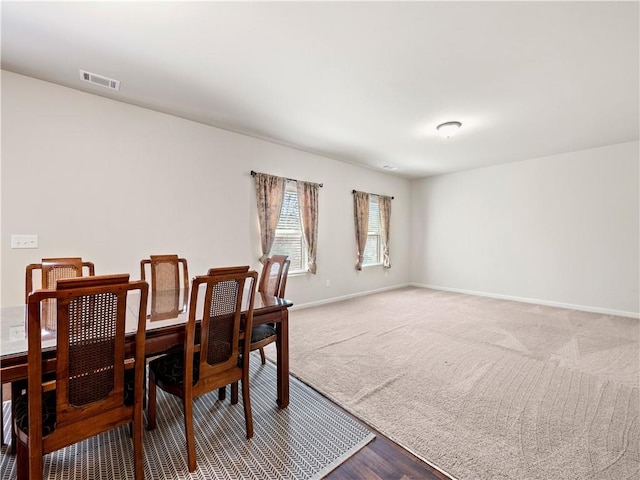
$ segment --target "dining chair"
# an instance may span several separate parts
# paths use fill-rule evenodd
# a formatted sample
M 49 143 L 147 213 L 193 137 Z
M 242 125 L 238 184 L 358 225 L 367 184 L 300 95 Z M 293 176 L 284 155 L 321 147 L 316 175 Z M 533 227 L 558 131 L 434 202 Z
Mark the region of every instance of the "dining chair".
M 274 255 L 266 259 L 261 275 L 258 290 L 268 295 L 284 298 L 290 262 L 287 255 Z M 251 337 L 251 351 L 260 350 L 261 362 L 264 365 L 266 361 L 264 350 L 265 346 L 276 341 L 276 328 L 275 324 L 262 324 L 253 327 Z
M 86 276 L 95 276 L 95 270 L 93 262 L 83 261 L 81 257 L 62 257 L 58 258 L 43 258 L 40 263 L 27 264 L 25 278 L 25 303 L 27 303 L 29 294 L 38 288 L 47 289 L 52 289 L 56 287 L 56 282 L 61 279 Z M 42 302 L 42 315 L 44 328 L 51 331 L 55 331 L 55 312 L 50 302 Z M 19 391 L 24 390 L 24 384 L 19 382 L 15 385 L 11 384 L 12 396 L 12 402 Z M 1 439 L 0 444 L 4 445 L 4 437 L 3 432 L 4 420 L 2 411 L 0 408 L 0 435 Z M 14 429 L 12 427 L 11 438 L 11 451 L 14 452 L 16 447 L 16 438 Z M 40 271 L 40 287 L 34 284 L 34 271 Z
M 150 270 L 151 286 L 151 320 L 159 320 L 173 318 L 186 309 L 188 295 L 189 279 L 187 260 L 171 253 L 168 255 L 151 255 L 149 259 L 140 260 L 140 280 L 147 280 L 147 270 Z
M 17 397 L 15 405 L 14 426 L 17 436 L 17 479 L 41 479 L 43 475 L 43 455 L 65 447 L 119 426 L 129 424 L 133 442 L 133 460 L 135 479 L 140 480 L 144 478 L 142 441 L 143 411 L 143 385 L 145 361 L 146 302 L 149 285 L 143 281 L 130 282 L 127 274 L 59 279 L 55 290 L 37 290 L 28 296 L 28 387 L 25 393 Z M 41 302 L 52 299 L 56 301 L 57 342 L 56 346 L 55 379 L 43 382 L 43 362 L 41 344 Z M 137 326 L 134 352 L 129 354 L 125 348 L 125 325 L 128 308 L 127 294 L 134 291 L 140 292 L 140 301 L 136 306 Z
M 182 399 L 184 408 L 185 432 L 187 444 L 188 470 L 192 473 L 196 468 L 193 408 L 194 398 L 233 383 L 241 382 L 247 438 L 252 438 L 253 432 L 249 387 L 249 342 L 244 342 L 241 350 L 241 314 L 243 310 L 243 292 L 247 290 L 246 297 L 249 306 L 244 310 L 246 328 L 251 328 L 256 285 L 258 277 L 256 271 L 230 271 L 223 269 L 210 275 L 197 276 L 192 280 L 187 323 L 185 327 L 184 351 L 171 353 L 152 360 L 149 365 L 148 430 L 156 428 L 157 387 Z M 201 317 L 199 335 L 196 335 L 196 321 Z M 201 310 L 197 309 L 201 299 Z

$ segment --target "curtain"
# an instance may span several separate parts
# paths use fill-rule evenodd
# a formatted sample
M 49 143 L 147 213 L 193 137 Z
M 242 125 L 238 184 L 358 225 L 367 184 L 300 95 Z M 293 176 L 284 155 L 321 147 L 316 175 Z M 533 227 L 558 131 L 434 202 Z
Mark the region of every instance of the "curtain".
M 362 265 L 364 258 L 364 253 L 366 245 L 368 233 L 369 200 L 369 194 L 365 192 L 354 191 L 354 216 L 356 240 L 356 247 L 357 257 L 356 270 L 362 270 Z
M 268 256 L 273 244 L 284 198 L 286 182 L 285 177 L 278 177 L 261 173 L 254 175 L 256 190 L 257 208 L 258 212 L 260 231 L 262 255 L 259 260 L 263 265 Z
M 380 228 L 381 239 L 383 259 L 383 267 L 390 268 L 391 264 L 389 253 L 389 235 L 390 227 L 391 205 L 391 197 L 380 195 L 379 198 Z
M 318 229 L 318 200 L 319 184 L 308 182 L 297 181 L 297 191 L 299 206 L 301 225 L 305 242 L 307 247 L 308 260 L 307 263 L 307 269 L 311 274 L 316 274 L 317 231 Z

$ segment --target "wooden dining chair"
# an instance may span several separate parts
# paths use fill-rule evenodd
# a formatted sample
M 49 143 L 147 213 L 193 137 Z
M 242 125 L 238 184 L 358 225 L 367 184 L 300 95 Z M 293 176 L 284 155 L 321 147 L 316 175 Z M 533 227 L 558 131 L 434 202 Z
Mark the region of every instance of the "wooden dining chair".
M 59 279 L 55 290 L 37 290 L 28 296 L 28 390 L 16 399 L 14 421 L 14 427 L 17 433 L 17 459 L 18 479 L 43 479 L 43 455 L 120 426 L 130 424 L 133 438 L 133 463 L 136 480 L 140 480 L 144 477 L 142 440 L 143 410 L 143 385 L 145 361 L 146 302 L 149 284 L 142 281 L 129 282 L 128 274 Z M 43 364 L 41 344 L 41 302 L 52 299 L 56 301 L 57 338 L 55 380 L 43 382 Z M 137 327 L 134 352 L 127 356 L 125 345 L 125 326 L 127 311 L 127 293 L 138 290 L 141 299 L 136 307 Z
M 255 271 L 218 272 L 211 275 L 197 276 L 192 280 L 189 307 L 189 315 L 185 330 L 185 338 L 183 351 L 162 356 L 149 362 L 148 430 L 156 428 L 156 387 L 160 388 L 182 399 L 184 407 L 185 431 L 189 472 L 196 470 L 196 457 L 194 431 L 193 404 L 194 398 L 232 383 L 241 381 L 247 438 L 252 438 L 253 432 L 249 387 L 249 342 L 244 342 L 243 349 L 239 348 L 241 337 L 241 314 L 243 310 L 243 292 L 248 281 L 249 285 L 247 291 L 248 307 L 244 310 L 246 328 L 251 328 L 256 285 L 258 276 Z M 199 335 L 196 337 L 196 321 L 201 317 Z M 203 300 L 201 310 L 197 308 L 199 300 Z
M 26 268 L 25 281 L 25 303 L 27 303 L 29 294 L 37 289 L 51 289 L 56 288 L 56 282 L 61 279 L 86 276 L 95 276 L 95 270 L 93 262 L 83 261 L 81 257 L 65 257 L 63 258 L 43 258 L 40 263 L 29 264 Z M 55 312 L 51 303 L 47 301 L 42 303 L 42 324 L 44 328 L 51 331 L 55 331 Z M 16 385 L 11 384 L 12 396 L 12 403 L 18 391 L 24 390 L 24 385 L 20 382 Z M 4 438 L 3 431 L 4 421 L 2 409 L 0 409 L 0 435 L 1 439 L 0 444 L 4 444 Z M 14 452 L 16 447 L 16 437 L 14 429 L 12 427 L 11 436 L 11 451 Z M 34 272 L 39 270 L 41 279 L 38 285 L 34 285 Z
M 274 255 L 266 259 L 261 275 L 258 290 L 268 295 L 284 298 L 290 262 L 287 255 Z M 266 361 L 264 350 L 265 346 L 276 341 L 276 326 L 273 324 L 262 324 L 253 327 L 251 338 L 251 351 L 260 350 L 261 362 L 264 365 Z
M 181 311 L 185 311 L 187 303 L 189 282 L 188 265 L 186 259 L 173 254 L 167 255 L 151 255 L 149 259 L 140 260 L 140 280 L 147 280 L 147 270 L 150 270 L 151 288 L 151 320 L 159 320 L 176 317 Z

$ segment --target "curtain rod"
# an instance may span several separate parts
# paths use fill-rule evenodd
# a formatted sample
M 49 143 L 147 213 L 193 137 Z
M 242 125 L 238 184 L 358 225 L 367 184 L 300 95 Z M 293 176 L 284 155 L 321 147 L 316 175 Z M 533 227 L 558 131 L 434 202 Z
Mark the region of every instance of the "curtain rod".
M 382 195 L 378 194 L 366 192 L 367 193 L 369 193 L 369 195 L 380 196 Z M 356 193 L 358 191 L 354 189 L 353 191 L 352 189 L 352 194 Z M 391 199 L 395 199 L 395 197 L 393 196 L 391 196 Z
M 298 180 L 290 178 L 284 177 L 287 181 L 297 182 Z M 258 172 L 251 170 L 251 172 L 250 172 L 252 177 L 255 177 Z M 323 183 L 319 183 L 319 187 L 323 187 Z

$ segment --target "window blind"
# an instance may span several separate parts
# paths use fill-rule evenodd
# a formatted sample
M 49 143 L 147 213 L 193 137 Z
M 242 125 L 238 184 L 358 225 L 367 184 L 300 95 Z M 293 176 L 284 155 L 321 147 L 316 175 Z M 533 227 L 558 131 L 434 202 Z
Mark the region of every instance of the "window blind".
M 276 236 L 271 251 L 271 255 L 276 254 L 288 255 L 291 262 L 290 271 L 300 271 L 304 270 L 305 258 L 305 252 L 303 236 L 300 223 L 300 217 L 297 193 L 295 190 L 286 190 L 281 213 L 276 231 Z

